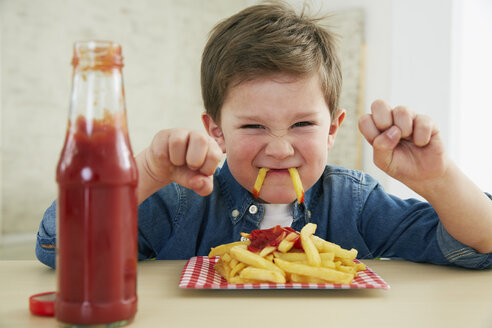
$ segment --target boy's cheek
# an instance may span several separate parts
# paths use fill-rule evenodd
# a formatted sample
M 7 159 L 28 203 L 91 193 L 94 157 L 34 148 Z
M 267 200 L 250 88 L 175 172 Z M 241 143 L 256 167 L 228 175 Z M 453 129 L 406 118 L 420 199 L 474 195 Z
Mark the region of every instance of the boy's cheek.
M 250 161 L 255 158 L 261 149 L 261 144 L 247 140 L 240 139 L 238 138 L 227 143 L 227 157 L 230 158 L 245 160 L 250 159 Z

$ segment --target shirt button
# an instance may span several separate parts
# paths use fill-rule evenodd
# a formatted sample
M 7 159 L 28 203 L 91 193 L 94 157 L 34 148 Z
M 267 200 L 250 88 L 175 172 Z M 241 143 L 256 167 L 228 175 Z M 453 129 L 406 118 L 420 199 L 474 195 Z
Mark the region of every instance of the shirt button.
M 238 217 L 240 213 L 239 211 L 240 210 L 234 209 L 231 214 L 232 214 L 233 217 L 236 218 Z
M 249 208 L 249 213 L 254 214 L 256 214 L 258 211 L 258 207 L 255 205 L 251 205 Z
M 311 211 L 308 210 L 307 213 L 307 217 L 310 218 L 311 218 Z

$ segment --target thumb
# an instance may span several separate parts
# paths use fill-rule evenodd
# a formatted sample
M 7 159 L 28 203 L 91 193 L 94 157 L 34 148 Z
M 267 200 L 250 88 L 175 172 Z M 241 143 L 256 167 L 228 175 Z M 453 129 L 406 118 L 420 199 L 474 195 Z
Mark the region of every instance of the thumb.
M 393 157 L 393 150 L 398 144 L 401 138 L 401 131 L 397 126 L 392 126 L 384 132 L 377 136 L 374 140 L 372 145 L 374 150 L 374 163 L 381 169 L 386 172 L 390 165 L 392 161 Z
M 173 175 L 173 181 L 182 186 L 191 189 L 201 196 L 205 196 L 211 193 L 213 189 L 213 175 L 209 176 L 203 174 L 197 171 L 189 169 L 189 168 L 184 166 L 175 168 Z
M 212 192 L 213 188 L 213 176 L 207 176 L 199 174 L 197 174 L 189 179 L 189 186 L 198 194 L 202 196 L 206 196 L 210 194 Z

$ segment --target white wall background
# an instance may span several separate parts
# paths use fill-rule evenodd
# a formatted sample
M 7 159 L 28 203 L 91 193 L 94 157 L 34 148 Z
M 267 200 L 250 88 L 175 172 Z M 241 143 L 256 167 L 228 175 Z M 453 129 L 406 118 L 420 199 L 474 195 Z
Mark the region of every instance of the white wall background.
M 449 156 L 483 189 L 492 193 L 492 107 L 489 96 L 492 91 L 492 0 L 317 0 L 326 7 L 334 10 L 361 7 L 366 9 L 367 71 L 366 76 L 365 109 L 369 111 L 371 101 L 379 98 L 387 100 L 393 105 L 408 105 L 418 112 L 431 116 L 440 128 Z M 366 144 L 364 159 L 364 169 L 380 180 L 388 192 L 404 197 L 419 197 L 399 182 L 383 174 L 372 162 L 372 152 Z
M 33 150 L 48 146 L 37 142 L 37 132 L 23 130 L 23 121 L 39 122 L 52 137 L 51 144 L 61 146 L 68 105 L 71 74 L 69 63 L 71 40 L 94 36 L 116 40 L 122 43 L 127 66 L 124 70 L 130 123 L 133 115 L 148 115 L 147 125 L 129 127 L 146 133 L 131 136 L 135 152 L 143 149 L 157 129 L 171 125 L 200 127 L 199 119 L 189 122 L 190 113 L 201 108 L 197 67 L 206 32 L 213 24 L 248 4 L 256 2 L 251 0 L 235 1 L 221 0 L 203 1 L 119 1 L 120 8 L 116 12 L 110 1 L 18 0 L 0 0 L 0 105 L 0 136 L 2 195 L 3 206 L 14 197 L 24 197 L 26 202 L 41 198 L 47 206 L 56 195 L 55 185 L 41 195 L 18 192 L 13 186 L 3 184 L 11 166 L 22 166 L 25 173 L 11 183 L 34 185 L 40 174 L 53 174 L 59 151 L 46 151 L 33 158 L 26 158 L 26 149 L 5 155 L 6 145 L 23 142 Z M 313 0 L 313 6 L 329 10 L 364 8 L 366 13 L 366 41 L 367 45 L 365 103 L 366 111 L 374 99 L 384 99 L 395 105 L 407 105 L 419 112 L 432 116 L 440 128 L 450 155 L 484 190 L 492 191 L 491 105 L 488 96 L 491 92 L 492 58 L 491 40 L 492 32 L 492 6 L 489 0 Z M 370 149 L 365 146 L 364 169 L 379 179 L 389 192 L 405 197 L 415 195 L 399 183 L 381 173 L 372 163 Z M 137 53 L 160 55 L 163 60 L 155 62 L 136 62 Z M 158 93 L 149 92 L 148 85 L 175 85 L 172 89 L 164 88 Z M 0 231 L 9 231 L 8 241 L 19 229 L 3 225 L 0 216 Z M 161 106 L 149 108 L 151 98 L 158 98 Z M 177 56 L 168 52 L 169 46 L 182 49 Z M 28 238 L 33 238 L 37 225 L 31 225 Z M 149 36 L 138 41 L 131 37 L 136 34 Z M 45 75 L 36 74 L 38 66 L 45 68 Z M 22 220 L 22 209 L 15 213 L 15 219 Z M 15 133 L 6 138 L 5 128 Z M 15 17 L 21 17 L 26 24 L 19 24 Z M 16 111 L 27 104 L 27 112 Z M 99 30 L 91 24 L 91 19 L 98 24 Z M 23 46 L 17 49 L 11 46 L 19 43 Z M 174 121 L 175 111 L 182 113 Z M 39 220 L 45 209 L 39 208 Z M 181 75 L 176 67 L 183 67 Z
M 67 123 L 72 75 L 71 59 L 73 42 L 80 40 L 100 39 L 116 41 L 122 45 L 124 60 L 124 76 L 130 135 L 134 152 L 138 153 L 148 145 L 159 128 L 184 127 L 203 130 L 200 115 L 203 110 L 200 88 L 200 58 L 209 30 L 218 22 L 254 2 L 250 0 L 90 0 L 0 0 L 1 68 L 1 166 L 2 172 L 0 234 L 4 242 L 28 239 L 33 240 L 46 207 L 57 197 L 55 170 L 63 143 Z
M 454 75 L 452 89 L 454 108 L 450 142 L 454 147 L 456 161 L 465 172 L 483 189 L 492 192 L 492 107 L 491 99 L 492 89 L 492 0 L 478 0 L 466 1 L 456 1 L 454 9 L 454 17 L 455 21 L 453 39 L 455 43 L 452 50 Z

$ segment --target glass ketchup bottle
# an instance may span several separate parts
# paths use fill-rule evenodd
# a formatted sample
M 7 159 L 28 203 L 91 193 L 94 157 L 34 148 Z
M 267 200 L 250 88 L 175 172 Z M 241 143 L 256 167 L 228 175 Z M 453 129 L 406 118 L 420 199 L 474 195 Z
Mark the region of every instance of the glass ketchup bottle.
M 59 192 L 57 203 L 57 289 L 55 305 L 55 316 L 61 326 L 82 326 L 117 327 L 129 323 L 135 315 L 137 308 L 136 281 L 137 269 L 137 170 L 129 140 L 123 87 L 121 45 L 106 41 L 75 42 L 73 61 L 73 82 L 67 134 L 57 169 L 57 180 Z

